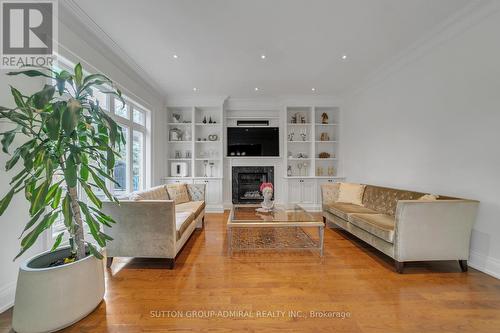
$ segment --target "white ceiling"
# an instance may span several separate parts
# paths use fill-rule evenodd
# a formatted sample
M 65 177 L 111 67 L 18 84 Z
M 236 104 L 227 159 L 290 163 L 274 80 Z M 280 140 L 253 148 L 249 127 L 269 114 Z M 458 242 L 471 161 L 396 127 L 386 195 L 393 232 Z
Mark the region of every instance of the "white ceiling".
M 467 0 L 212 0 L 105 0 L 78 0 L 77 5 L 138 64 L 165 95 L 192 95 L 194 86 L 199 89 L 195 94 L 242 97 L 318 94 L 338 96 L 360 84 L 364 78 L 419 39 L 467 4 Z M 340 60 L 343 53 L 348 55 L 347 61 Z M 267 55 L 265 61 L 260 58 L 261 54 Z M 172 58 L 175 53 L 179 59 Z

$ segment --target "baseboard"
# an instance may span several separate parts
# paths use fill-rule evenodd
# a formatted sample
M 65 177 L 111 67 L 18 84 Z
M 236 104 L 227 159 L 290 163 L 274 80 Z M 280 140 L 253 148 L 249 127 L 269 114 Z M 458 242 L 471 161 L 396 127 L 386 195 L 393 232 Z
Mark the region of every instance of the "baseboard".
M 3 288 L 0 289 L 0 313 L 2 313 L 7 310 L 14 305 L 16 282 L 5 285 Z
M 471 251 L 470 254 L 469 263 L 468 261 L 469 266 L 480 271 L 481 271 L 498 279 L 500 279 L 500 260 L 496 258 L 490 257 L 492 256 L 487 256 L 475 251 Z

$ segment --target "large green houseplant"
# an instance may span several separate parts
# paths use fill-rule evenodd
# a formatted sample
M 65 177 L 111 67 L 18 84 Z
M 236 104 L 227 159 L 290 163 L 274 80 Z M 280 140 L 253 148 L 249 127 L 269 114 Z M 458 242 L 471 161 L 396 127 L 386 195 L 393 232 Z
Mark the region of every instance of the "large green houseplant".
M 0 201 L 0 216 L 4 213 L 15 195 L 22 192 L 29 203 L 29 218 L 21 235 L 21 249 L 15 259 L 22 255 L 36 242 L 40 235 L 60 218 L 64 220 L 65 229 L 57 235 L 51 250 L 31 258 L 20 264 L 17 283 L 12 325 L 15 332 L 49 332 L 64 328 L 81 319 L 94 310 L 102 301 L 105 291 L 103 253 L 84 234 L 85 223 L 92 237 L 102 249 L 112 239 L 101 231 L 101 225 L 111 226 L 115 221 L 100 211 L 102 204 L 99 193 L 105 195 L 109 200 L 118 201 L 107 188 L 106 183 L 116 183 L 113 178 L 115 160 L 125 142 L 122 130 L 100 105 L 93 95 L 96 91 L 112 95 L 123 103 L 120 91 L 113 88 L 112 81 L 100 73 L 84 76 L 81 64 L 76 64 L 73 74 L 66 70 L 56 71 L 49 68 L 27 68 L 7 74 L 42 78 L 47 81 L 41 90 L 28 96 L 11 86 L 11 92 L 15 102 L 15 108 L 0 107 L 0 120 L 12 125 L 0 135 L 2 152 L 10 155 L 5 167 L 7 172 L 17 170 L 7 188 L 8 192 Z M 69 236 L 69 245 L 62 245 L 66 232 Z
M 92 96 L 95 91 L 113 95 L 123 102 L 120 91 L 113 88 L 112 80 L 101 74 L 95 74 L 84 76 L 81 64 L 76 64 L 73 74 L 65 70 L 55 71 L 48 68 L 32 68 L 9 73 L 8 75 L 25 75 L 29 77 L 43 77 L 49 82 L 39 91 L 29 96 L 25 96 L 17 89 L 11 86 L 11 92 L 15 102 L 16 108 L 0 107 L 0 119 L 6 119 L 13 124 L 13 129 L 0 133 L 2 152 L 11 155 L 5 166 L 6 171 L 13 169 L 16 165 L 21 164 L 20 170 L 10 181 L 10 190 L 0 202 L 0 216 L 4 213 L 15 194 L 23 192 L 30 205 L 29 212 L 30 218 L 23 231 L 20 251 L 17 258 L 33 245 L 42 232 L 50 227 L 59 217 L 63 215 L 65 228 L 69 235 L 71 254 L 70 260 L 80 260 L 86 256 L 86 247 L 95 257 L 102 258 L 101 254 L 84 236 L 84 222 L 88 225 L 91 235 L 102 248 L 110 238 L 102 232 L 99 224 L 109 225 L 114 222 L 112 218 L 100 212 L 102 203 L 94 189 L 102 192 L 111 200 L 116 200 L 106 187 L 106 180 L 113 182 L 113 170 L 115 163 L 115 157 L 124 141 L 121 129 Z M 26 141 L 15 149 L 11 147 L 17 135 L 24 136 Z M 58 235 L 52 248 L 54 250 L 60 245 L 65 231 Z M 81 198 L 80 188 L 85 194 L 92 204 L 85 203 Z

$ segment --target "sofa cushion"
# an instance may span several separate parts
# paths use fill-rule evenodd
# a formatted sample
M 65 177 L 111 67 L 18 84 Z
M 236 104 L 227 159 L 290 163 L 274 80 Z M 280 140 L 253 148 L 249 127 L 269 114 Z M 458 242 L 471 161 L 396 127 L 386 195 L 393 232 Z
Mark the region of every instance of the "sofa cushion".
M 205 207 L 205 201 L 192 201 L 184 203 L 180 204 L 177 204 L 175 208 L 177 213 L 178 212 L 188 212 L 192 213 L 197 217 L 198 217 Z
M 167 185 L 167 191 L 169 196 L 172 201 L 173 199 L 176 205 L 190 201 L 189 195 L 187 189 L 186 184 L 171 184 Z
M 377 212 L 362 206 L 356 205 L 349 203 L 332 203 L 334 204 L 327 205 L 326 208 L 329 212 L 345 220 L 349 220 L 348 219 L 349 214 L 358 213 L 371 214 L 369 213 L 376 214 Z
M 419 198 L 425 194 L 425 193 L 394 189 L 375 186 L 367 185 L 364 193 L 363 200 L 363 206 L 371 209 L 376 211 L 381 214 L 385 214 L 395 216 L 396 209 L 398 200 L 415 200 Z
M 164 184 L 160 186 L 154 187 L 147 190 L 134 192 L 130 194 L 129 199 L 134 201 L 149 200 L 169 200 L 169 197 Z
M 176 222 L 177 240 L 180 240 L 182 236 L 190 224 L 190 223 L 194 221 L 195 217 L 193 213 L 189 212 L 176 212 Z
M 378 237 L 388 242 L 393 243 L 394 239 L 395 217 L 385 214 L 355 214 L 350 215 L 348 220 L 352 224 L 368 232 L 373 235 Z
M 337 202 L 349 203 L 361 206 L 362 204 L 363 196 L 365 188 L 365 185 L 350 183 L 340 183 Z

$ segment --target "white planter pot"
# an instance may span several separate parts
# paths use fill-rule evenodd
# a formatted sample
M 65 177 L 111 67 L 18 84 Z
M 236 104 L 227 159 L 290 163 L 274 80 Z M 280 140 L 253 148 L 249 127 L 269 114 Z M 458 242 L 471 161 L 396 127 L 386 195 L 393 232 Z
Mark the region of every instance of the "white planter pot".
M 12 327 L 17 333 L 30 333 L 53 332 L 64 328 L 80 320 L 89 314 L 97 307 L 104 297 L 105 287 L 103 262 L 92 256 L 87 257 L 76 262 L 55 267 L 43 268 L 55 260 L 69 256 L 69 248 L 62 248 L 52 252 L 47 252 L 36 256 L 28 260 L 21 265 L 17 282 Z

